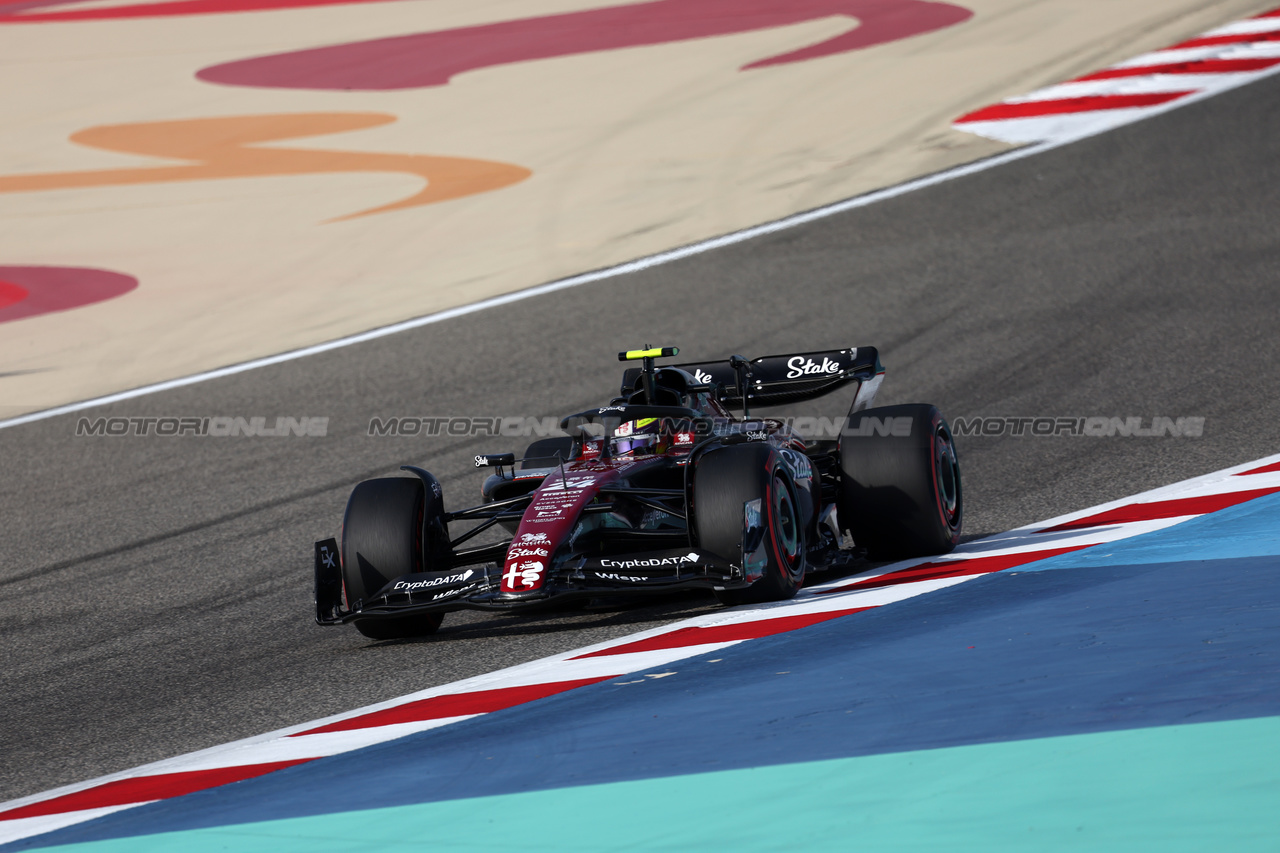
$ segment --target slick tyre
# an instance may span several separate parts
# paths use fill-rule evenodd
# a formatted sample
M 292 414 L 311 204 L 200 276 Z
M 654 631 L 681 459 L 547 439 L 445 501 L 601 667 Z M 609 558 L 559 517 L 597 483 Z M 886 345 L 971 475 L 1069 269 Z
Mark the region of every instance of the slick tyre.
M 353 491 L 346 508 L 342 530 L 342 562 L 344 591 L 348 608 L 375 594 L 397 576 L 422 570 L 424 504 L 425 491 L 421 481 L 415 478 L 384 478 L 361 482 Z M 396 639 L 435 633 L 442 621 L 442 612 L 393 618 L 354 619 L 355 628 L 364 636 L 378 640 Z
M 760 444 L 729 446 L 709 453 L 698 459 L 694 482 L 694 524 L 698 543 L 707 550 L 737 562 L 741 555 L 744 530 L 744 503 L 760 499 L 766 542 L 767 561 L 763 575 L 746 588 L 714 591 L 718 601 L 727 605 L 783 600 L 793 597 L 802 584 L 805 571 L 805 537 L 795 488 L 772 447 Z
M 858 547 L 866 548 L 870 559 L 885 560 L 940 554 L 951 551 L 959 541 L 964 516 L 960 472 L 951 430 L 936 408 L 922 403 L 867 409 L 852 415 L 839 443 L 841 477 L 838 516 L 841 526 L 849 531 Z

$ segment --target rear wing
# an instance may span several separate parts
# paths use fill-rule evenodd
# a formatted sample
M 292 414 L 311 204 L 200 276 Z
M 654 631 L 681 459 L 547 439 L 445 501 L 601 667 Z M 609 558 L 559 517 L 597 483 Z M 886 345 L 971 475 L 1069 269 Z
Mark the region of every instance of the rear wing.
M 751 407 L 780 405 L 814 399 L 853 383 L 864 384 L 884 372 L 875 347 L 868 347 L 767 356 L 749 361 L 745 402 Z M 670 365 L 687 371 L 702 385 L 719 386 L 719 398 L 725 405 L 742 406 L 744 402 L 737 372 L 728 360 Z M 635 367 L 624 372 L 622 387 L 624 394 L 634 386 L 640 371 Z

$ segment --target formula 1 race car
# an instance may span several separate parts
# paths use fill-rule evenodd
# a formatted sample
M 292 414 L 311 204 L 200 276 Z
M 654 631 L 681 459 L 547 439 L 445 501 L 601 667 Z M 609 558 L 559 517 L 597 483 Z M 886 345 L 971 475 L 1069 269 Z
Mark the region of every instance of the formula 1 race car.
M 511 612 L 615 595 L 706 587 L 727 605 L 793 597 L 807 573 L 848 564 L 862 556 L 884 559 L 945 553 L 959 541 L 962 519 L 960 475 L 951 430 L 936 408 L 922 403 L 870 409 L 884 373 L 875 347 L 656 367 L 655 359 L 678 355 L 675 347 L 619 353 L 619 360 L 641 362 L 625 370 L 620 394 L 607 405 L 570 415 L 559 423 L 564 435 L 535 440 L 518 459 L 513 453 L 475 456 L 475 466 L 494 470 L 481 487 L 481 505 L 446 512 L 440 483 L 429 471 L 406 465 L 412 476 L 367 480 L 355 486 L 346 507 L 340 538 L 315 543 L 316 621 L 324 626 L 352 622 L 365 637 L 387 639 L 434 633 L 446 612 L 465 608 Z M 850 412 L 835 438 L 806 440 L 784 421 L 751 417 L 751 408 L 810 400 L 848 386 L 854 391 Z M 493 527 L 504 532 L 500 542 L 467 548 L 463 544 Z

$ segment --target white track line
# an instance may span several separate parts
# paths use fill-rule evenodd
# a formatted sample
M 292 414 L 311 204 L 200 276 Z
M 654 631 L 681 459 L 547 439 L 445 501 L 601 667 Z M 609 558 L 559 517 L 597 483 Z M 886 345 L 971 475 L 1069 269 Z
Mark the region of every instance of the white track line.
M 1117 126 L 1169 112 L 1280 72 L 1280 67 L 1245 76 L 1231 83 L 1199 92 L 1160 106 L 1135 110 L 1122 121 L 1106 121 L 1077 129 L 1067 128 L 1046 139 L 988 158 L 745 229 L 598 270 L 577 275 L 318 344 L 157 383 L 1 420 L 0 429 L 8 428 L 175 389 L 339 349 L 570 288 L 619 277 L 758 238 L 992 169 L 1107 132 Z M 980 123 L 975 122 L 958 129 L 976 131 Z
M 0 421 L 0 429 L 7 428 L 191 385 L 294 360 L 358 344 L 566 289 L 622 276 L 765 236 L 975 174 L 1070 144 L 1111 129 L 1092 128 L 1007 152 L 773 221 L 602 269 L 577 275 L 303 348 L 23 415 Z M 1153 116 L 1252 81 L 1251 78 L 1209 92 L 1192 95 L 1170 104 L 1144 111 L 1142 118 Z
M 770 222 L 591 272 L 584 273 L 525 289 L 385 326 L 342 338 L 274 355 L 19 416 L 0 421 L 0 429 L 7 428 L 191 385 L 339 349 L 559 291 L 637 272 L 795 227 L 840 213 L 869 205 L 1012 162 L 1064 143 L 1056 143 L 1020 149 Z
M 1265 71 L 1239 75 L 1167 104 L 1135 110 L 1120 110 L 1092 122 L 1073 121 L 1071 115 L 1059 117 L 1046 130 L 1033 119 L 1014 119 L 997 122 L 973 122 L 956 125 L 957 129 L 998 138 L 1014 144 L 1032 143 L 1005 153 L 742 230 L 598 270 L 577 275 L 318 344 L 157 383 L 1 420 L 0 429 L 16 426 L 233 375 L 358 344 L 562 290 L 625 275 L 771 234 L 991 169 L 1106 132 L 1120 125 L 1156 116 L 1280 72 L 1280 66 Z M 1280 27 L 1276 19 L 1258 18 L 1230 23 L 1209 33 L 1263 32 Z M 1194 50 L 1194 56 L 1231 55 L 1248 48 L 1247 44 Z M 1142 55 L 1128 62 L 1169 60 L 1170 51 Z M 1269 54 L 1275 45 L 1258 45 L 1259 49 Z M 1000 133 L 999 125 L 1013 130 Z
M 282 739 L 320 726 L 399 706 L 422 699 L 488 689 L 613 675 L 620 670 L 631 674 L 744 641 L 740 640 L 583 659 L 583 655 L 692 627 L 703 628 L 767 620 L 771 618 L 885 604 L 961 583 L 975 576 L 928 580 L 823 596 L 822 591 L 849 583 L 848 578 L 809 589 L 792 601 L 704 616 L 442 686 L 345 713 L 4 803 L 6 810 L 97 787 L 113 781 L 184 770 L 250 764 L 315 753 L 334 754 L 468 718 L 472 715 L 329 734 L 303 736 L 285 744 Z M 1110 126 L 1087 128 L 993 157 L 744 230 L 607 268 L 285 353 L 0 421 L 0 429 L 190 385 L 367 341 L 564 289 L 620 276 L 766 235 L 983 171 L 1108 131 Z M 1279 461 L 1277 455 L 962 545 L 952 559 L 1044 550 L 1130 538 L 1198 516 L 1188 516 L 1037 536 L 1045 528 L 1131 504 L 1263 487 L 1280 482 L 1280 474 L 1253 475 L 1240 482 L 1229 477 Z M 36 835 L 144 803 L 130 804 L 0 822 L 0 844 Z M 1280 72 L 1278 67 L 1141 112 L 1133 121 L 1156 116 Z M 920 560 L 895 564 L 858 580 L 872 578 L 928 561 Z
M 881 606 L 963 583 L 983 575 L 929 579 L 875 588 L 826 593 L 855 581 L 863 581 L 926 562 L 957 562 L 1000 554 L 1045 552 L 1065 547 L 1084 547 L 1135 537 L 1201 516 L 1195 515 L 1131 522 L 1059 533 L 1041 534 L 1047 528 L 1123 506 L 1280 486 L 1280 471 L 1239 477 L 1246 471 L 1280 462 L 1279 454 L 971 542 L 944 558 L 903 561 L 866 574 L 804 589 L 794 600 L 747 608 L 727 609 L 426 690 L 373 705 L 1 804 L 1 812 L 132 778 L 330 756 L 473 718 L 472 714 L 311 734 L 304 732 L 427 699 L 465 695 L 479 691 L 611 677 L 624 684 L 663 675 L 650 671 L 750 640 L 719 640 L 693 645 L 591 657 L 585 656 L 691 628 L 708 629 L 770 621 L 775 618 Z M 0 821 L 0 844 L 36 835 L 143 804 L 150 801 Z

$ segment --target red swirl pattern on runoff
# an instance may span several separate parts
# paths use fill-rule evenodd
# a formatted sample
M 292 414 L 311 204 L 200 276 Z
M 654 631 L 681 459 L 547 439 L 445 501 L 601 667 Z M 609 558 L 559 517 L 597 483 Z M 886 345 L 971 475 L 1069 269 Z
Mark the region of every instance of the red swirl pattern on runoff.
M 507 64 L 750 32 L 829 18 L 854 18 L 858 24 L 831 39 L 747 64 L 742 70 L 816 59 L 912 37 L 959 24 L 974 16 L 971 10 L 950 3 L 921 0 L 653 0 L 649 2 L 320 47 L 224 63 L 198 71 L 197 78 L 212 83 L 237 86 L 292 89 L 373 91 L 442 86 L 458 74 Z
M 323 6 L 383 2 L 388 0 L 174 0 L 170 2 L 142 3 L 96 8 L 76 8 L 76 4 L 84 0 L 19 0 L 19 2 L 0 3 L 0 24 L 48 23 L 139 18 L 182 17 L 196 15 L 238 13 L 295 9 Z
M 93 304 L 121 296 L 137 288 L 139 283 L 136 278 L 122 273 L 92 268 L 52 266 L 0 266 L 0 323 L 28 318 Z

